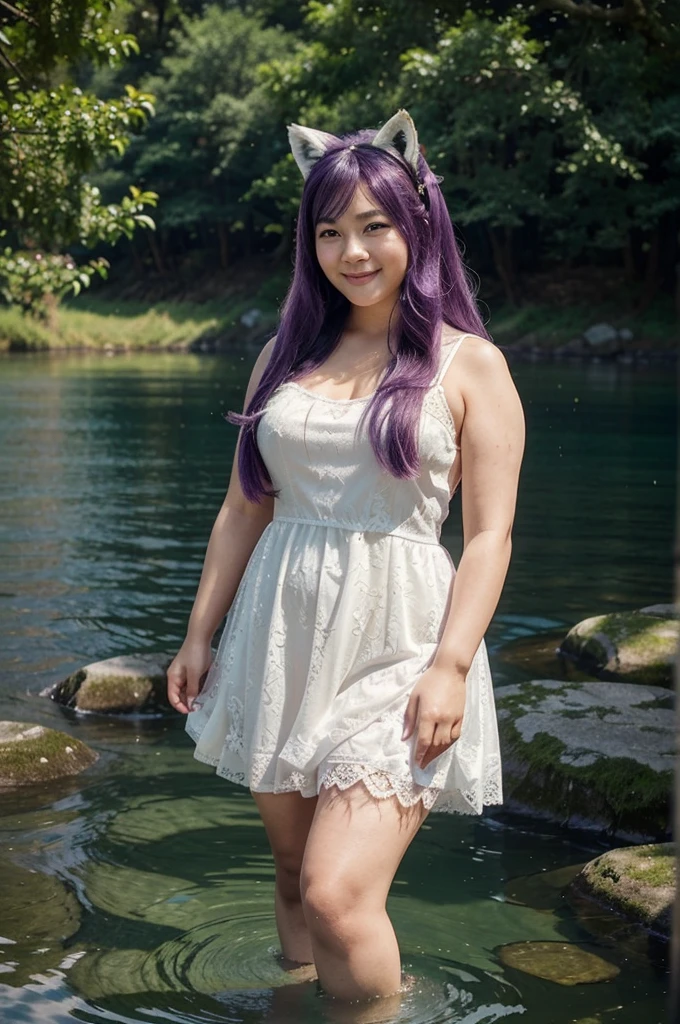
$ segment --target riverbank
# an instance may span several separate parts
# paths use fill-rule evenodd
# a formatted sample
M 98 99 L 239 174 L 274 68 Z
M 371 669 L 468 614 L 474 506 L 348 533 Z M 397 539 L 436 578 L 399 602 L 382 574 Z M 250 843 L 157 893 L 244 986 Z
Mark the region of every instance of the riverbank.
M 255 287 L 252 282 L 233 282 L 220 298 L 211 293 L 203 302 L 193 297 L 177 301 L 164 297 L 148 300 L 112 297 L 106 290 L 61 305 L 52 329 L 14 309 L 0 308 L 0 351 L 103 351 L 109 353 L 136 351 L 228 352 L 236 342 L 262 343 L 274 331 L 288 281 L 288 272 L 274 271 Z M 625 313 L 624 297 L 608 295 L 605 301 L 595 302 L 586 291 L 586 301 L 577 301 L 578 289 L 570 288 L 567 302 L 562 295 L 559 302 L 549 290 L 547 302 L 538 301 L 532 296 L 543 293 L 536 287 L 521 306 L 495 305 L 491 297 L 479 304 L 496 344 L 519 358 L 616 359 L 623 362 L 666 362 L 676 358 L 680 333 L 671 297 L 661 296 L 641 314 Z M 592 341 L 586 340 L 594 327 L 598 327 Z

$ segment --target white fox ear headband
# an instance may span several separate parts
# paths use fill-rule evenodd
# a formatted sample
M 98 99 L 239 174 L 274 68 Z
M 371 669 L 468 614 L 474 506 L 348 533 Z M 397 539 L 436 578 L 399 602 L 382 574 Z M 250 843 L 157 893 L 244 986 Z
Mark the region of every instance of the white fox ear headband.
M 401 109 L 388 120 L 369 143 L 357 143 L 350 145 L 349 149 L 368 147 L 378 147 L 408 170 L 413 180 L 414 185 L 425 206 L 429 210 L 429 198 L 426 187 L 419 175 L 418 164 L 419 147 L 417 133 L 414 122 L 406 110 Z M 292 123 L 288 128 L 289 141 L 294 158 L 305 180 L 316 162 L 341 139 L 334 135 Z

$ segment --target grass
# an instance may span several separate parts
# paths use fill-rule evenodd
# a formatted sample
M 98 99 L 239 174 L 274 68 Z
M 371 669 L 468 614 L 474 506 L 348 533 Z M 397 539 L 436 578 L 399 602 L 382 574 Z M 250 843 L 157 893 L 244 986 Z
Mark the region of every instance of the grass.
M 100 285 L 97 289 L 59 307 L 55 331 L 13 309 L 0 307 L 0 351 L 53 349 L 127 351 L 185 351 L 198 342 L 219 343 L 221 348 L 238 338 L 260 336 L 274 328 L 290 276 L 290 268 L 263 268 L 260 264 L 229 280 L 216 296 L 217 285 L 206 291 L 207 301 L 198 301 L 198 281 L 189 301 L 121 299 L 116 297 L 114 286 Z M 636 317 L 622 312 L 627 306 L 624 295 L 610 295 L 600 300 L 600 291 L 583 280 L 555 281 L 543 274 L 522 306 L 492 305 L 488 325 L 495 342 L 508 347 L 521 341 L 549 350 L 579 336 L 588 327 L 602 321 L 632 330 L 633 340 L 624 348 L 666 350 L 677 346 L 678 330 L 672 297 L 660 296 L 644 314 Z M 254 330 L 241 325 L 241 316 L 250 309 L 259 309 L 262 315 Z M 564 286 L 562 293 L 555 293 L 557 285 Z
M 257 309 L 262 313 L 255 330 L 260 334 L 276 324 L 280 302 L 285 293 L 286 283 L 281 274 L 270 274 L 256 289 L 236 290 L 221 297 L 202 302 L 145 301 L 109 298 L 104 289 L 101 294 L 87 295 L 63 304 L 58 310 L 56 329 L 52 330 L 37 320 L 24 316 L 15 308 L 0 308 L 0 351 L 32 351 L 49 349 L 135 351 L 172 350 L 185 351 L 198 341 L 227 341 L 231 338 L 243 337 L 253 330 L 241 325 L 241 318 L 248 310 Z
M 678 347 L 679 329 L 672 299 L 663 295 L 641 315 L 621 316 L 621 305 L 610 302 L 599 304 L 574 304 L 558 307 L 546 304 L 532 303 L 517 307 L 501 306 L 494 311 L 489 324 L 494 340 L 502 345 L 511 345 L 515 341 L 530 335 L 533 343 L 542 348 L 549 349 L 560 346 L 579 336 L 589 327 L 596 323 L 604 322 L 618 328 L 626 327 L 631 330 L 634 339 L 623 348 L 640 349 L 667 350 Z

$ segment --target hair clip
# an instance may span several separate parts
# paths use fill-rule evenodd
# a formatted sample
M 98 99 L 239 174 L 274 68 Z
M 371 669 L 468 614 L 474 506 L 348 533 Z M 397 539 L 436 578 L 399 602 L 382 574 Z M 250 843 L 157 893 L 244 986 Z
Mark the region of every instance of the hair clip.
M 418 177 L 415 182 L 417 191 L 427 211 L 430 211 L 430 202 L 427 188 L 422 180 Z

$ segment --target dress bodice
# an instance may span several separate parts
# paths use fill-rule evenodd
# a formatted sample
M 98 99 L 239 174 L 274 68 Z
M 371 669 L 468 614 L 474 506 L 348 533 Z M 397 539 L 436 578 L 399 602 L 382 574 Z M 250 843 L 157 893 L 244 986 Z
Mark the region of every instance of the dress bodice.
M 373 395 L 352 399 L 336 399 L 310 391 L 293 382 L 285 382 L 271 395 L 257 428 L 257 443 L 275 488 L 280 492 L 274 503 L 274 519 L 335 526 L 356 532 L 386 533 L 422 542 L 438 544 L 442 525 L 450 511 L 449 474 L 459 449 L 454 426 L 442 382 L 451 361 L 466 334 L 442 349 L 439 371 L 424 395 L 419 425 L 420 476 L 413 480 L 398 479 L 378 464 L 368 437 L 368 418 L 360 425 L 360 416 Z

